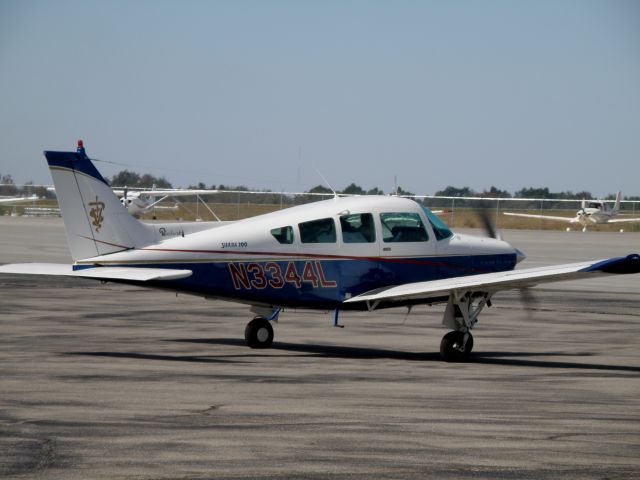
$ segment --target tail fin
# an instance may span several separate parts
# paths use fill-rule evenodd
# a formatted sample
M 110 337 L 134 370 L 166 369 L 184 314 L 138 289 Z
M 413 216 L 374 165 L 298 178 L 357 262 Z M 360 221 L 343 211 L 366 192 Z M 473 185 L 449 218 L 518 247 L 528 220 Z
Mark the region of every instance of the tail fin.
M 51 172 L 65 226 L 69 250 L 74 261 L 81 259 L 108 254 L 139 247 L 153 243 L 152 231 L 128 213 L 86 154 L 81 139 L 76 152 L 62 152 L 44 151 Z
M 620 208 L 621 196 L 621 191 L 618 191 L 616 195 L 615 203 L 613 209 L 614 212 L 618 212 Z

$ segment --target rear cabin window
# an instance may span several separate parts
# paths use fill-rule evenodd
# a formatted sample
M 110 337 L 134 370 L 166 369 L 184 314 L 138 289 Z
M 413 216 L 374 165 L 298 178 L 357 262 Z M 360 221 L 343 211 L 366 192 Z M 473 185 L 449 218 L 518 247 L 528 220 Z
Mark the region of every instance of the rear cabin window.
M 381 213 L 380 218 L 382 226 L 383 242 L 423 242 L 429 239 L 427 232 L 419 214 L 415 213 Z
M 284 226 L 286 227 L 273 228 L 270 232 L 273 237 L 281 244 L 293 244 L 294 240 L 294 234 L 292 226 Z
M 340 221 L 342 232 L 342 238 L 344 243 L 371 243 L 375 242 L 375 228 L 372 215 L 368 213 L 366 214 L 356 214 L 344 215 L 340 217 Z
M 336 230 L 334 221 L 331 217 L 323 219 L 300 223 L 299 225 L 300 235 L 300 239 L 302 243 L 336 243 Z

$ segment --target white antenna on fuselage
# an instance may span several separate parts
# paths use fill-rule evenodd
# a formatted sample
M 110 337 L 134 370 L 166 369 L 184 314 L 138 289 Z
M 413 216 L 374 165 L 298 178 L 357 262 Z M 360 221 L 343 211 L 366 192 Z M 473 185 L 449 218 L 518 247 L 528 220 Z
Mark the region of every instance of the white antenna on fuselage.
M 323 175 L 317 168 L 316 171 L 321 178 L 329 189 L 331 190 L 334 196 L 334 198 L 338 198 L 338 195 L 335 190 Z

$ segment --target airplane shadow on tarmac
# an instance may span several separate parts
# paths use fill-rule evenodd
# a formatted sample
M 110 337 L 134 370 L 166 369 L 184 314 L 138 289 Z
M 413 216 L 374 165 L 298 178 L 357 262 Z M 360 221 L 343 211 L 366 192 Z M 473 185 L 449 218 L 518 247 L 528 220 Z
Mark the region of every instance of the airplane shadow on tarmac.
M 408 352 L 374 348 L 302 344 L 275 342 L 269 350 L 251 350 L 247 348 L 244 340 L 238 339 L 208 338 L 193 338 L 189 339 L 172 339 L 167 341 L 183 343 L 194 343 L 214 345 L 235 346 L 245 349 L 242 354 L 234 355 L 163 355 L 132 352 L 109 352 L 105 351 L 87 352 L 68 352 L 69 355 L 168 361 L 215 363 L 229 363 L 241 360 L 249 361 L 253 358 L 258 357 L 291 356 L 292 355 L 273 355 L 277 351 L 299 353 L 306 357 L 352 359 L 387 359 L 409 361 L 434 362 L 442 362 L 438 352 Z M 640 373 L 640 367 L 636 366 L 612 365 L 566 361 L 533 359 L 530 357 L 591 357 L 592 353 L 528 352 L 480 352 L 472 353 L 469 363 L 474 364 L 499 365 L 523 367 L 608 371 Z

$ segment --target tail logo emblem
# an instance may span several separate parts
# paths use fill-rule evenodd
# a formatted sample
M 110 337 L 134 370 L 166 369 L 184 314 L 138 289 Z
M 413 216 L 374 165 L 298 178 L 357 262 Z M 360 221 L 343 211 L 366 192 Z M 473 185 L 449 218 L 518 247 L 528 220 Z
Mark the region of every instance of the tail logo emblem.
M 105 203 L 100 201 L 96 195 L 96 201 L 88 204 L 91 208 L 89 214 L 93 220 L 92 224 L 95 228 L 97 234 L 98 233 L 102 225 L 104 218 L 102 214 L 105 207 Z

